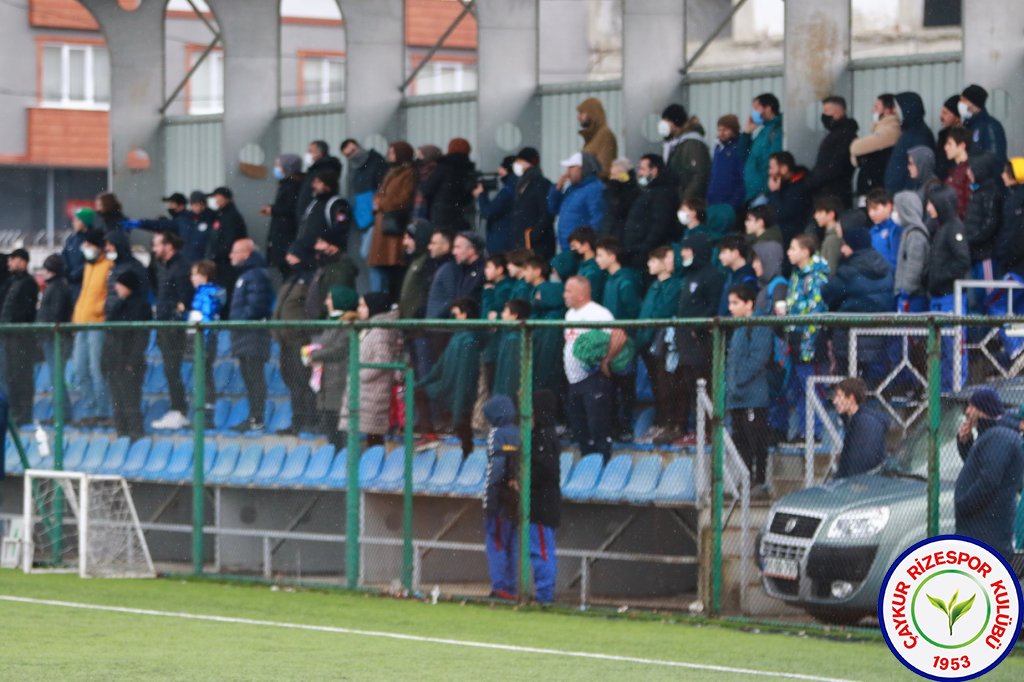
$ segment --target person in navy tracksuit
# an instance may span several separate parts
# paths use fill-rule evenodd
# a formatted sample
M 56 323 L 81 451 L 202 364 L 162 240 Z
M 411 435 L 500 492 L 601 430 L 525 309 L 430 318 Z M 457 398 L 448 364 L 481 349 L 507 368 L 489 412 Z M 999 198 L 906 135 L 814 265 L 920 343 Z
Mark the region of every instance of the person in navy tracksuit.
M 484 404 L 483 413 L 491 426 L 487 440 L 488 461 L 486 475 L 486 486 L 483 504 L 485 520 L 485 545 L 492 585 L 491 597 L 514 600 L 517 590 L 518 538 L 518 514 L 519 500 L 518 477 L 521 442 L 519 429 L 515 422 L 516 412 L 512 399 L 504 395 L 494 395 Z

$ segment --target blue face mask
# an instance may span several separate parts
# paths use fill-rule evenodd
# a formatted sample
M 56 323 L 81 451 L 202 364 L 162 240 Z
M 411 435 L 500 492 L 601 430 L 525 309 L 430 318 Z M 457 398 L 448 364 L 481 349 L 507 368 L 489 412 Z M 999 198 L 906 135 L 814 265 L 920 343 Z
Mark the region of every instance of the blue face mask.
M 759 126 L 764 124 L 764 119 L 762 113 L 756 110 L 752 110 L 751 118 L 755 125 Z
M 979 188 L 979 184 L 977 183 L 970 183 L 969 187 L 972 192 L 976 192 Z
M 282 180 L 286 177 L 281 167 L 275 165 L 272 172 L 274 178 L 278 180 Z

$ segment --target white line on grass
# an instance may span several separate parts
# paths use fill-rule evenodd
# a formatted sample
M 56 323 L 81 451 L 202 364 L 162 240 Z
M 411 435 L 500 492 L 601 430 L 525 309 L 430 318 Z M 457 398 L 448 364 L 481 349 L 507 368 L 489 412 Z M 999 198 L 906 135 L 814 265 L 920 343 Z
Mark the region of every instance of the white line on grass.
M 585 652 L 561 650 L 419 636 L 395 633 L 315 625 L 179 612 L 172 612 L 61 601 L 0 595 L 0 601 L 109 612 L 210 622 L 280 628 L 392 639 L 407 641 L 522 653 L 578 658 L 738 674 L 754 676 L 825 682 L 852 682 L 837 678 L 713 665 Z

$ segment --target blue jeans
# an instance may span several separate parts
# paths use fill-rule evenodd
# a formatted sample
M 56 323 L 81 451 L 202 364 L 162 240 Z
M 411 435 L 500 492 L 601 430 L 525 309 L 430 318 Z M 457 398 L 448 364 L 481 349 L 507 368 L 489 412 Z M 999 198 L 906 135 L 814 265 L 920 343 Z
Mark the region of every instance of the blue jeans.
M 77 415 L 77 419 L 92 417 L 107 417 L 111 411 L 109 392 L 101 366 L 105 332 L 101 330 L 94 331 L 81 331 L 76 333 L 73 348 L 73 362 L 76 386 L 81 395 L 81 414 Z
M 42 349 L 45 361 L 50 371 L 51 383 L 50 390 L 52 391 L 56 381 L 55 379 L 57 371 L 64 372 L 63 362 L 60 368 L 56 367 L 54 361 L 54 343 L 52 339 L 42 340 Z M 63 415 L 65 423 L 70 422 L 72 418 L 71 406 L 69 396 L 69 392 L 66 380 L 64 381 L 64 410 Z M 62 342 L 62 353 L 66 354 L 67 344 Z M 65 360 L 67 355 L 64 355 Z
M 502 591 L 515 596 L 518 586 L 518 527 L 514 520 L 505 516 L 500 509 L 496 514 L 485 517 L 485 548 L 493 592 Z
M 808 363 L 793 361 L 787 388 L 787 402 L 796 412 L 797 427 L 798 431 L 797 438 L 803 438 L 807 432 L 806 415 L 806 391 L 807 379 L 812 376 L 822 374 L 821 368 L 818 364 L 813 362 Z M 814 425 L 814 437 L 822 434 L 822 425 L 820 417 L 815 416 Z M 825 398 L 820 384 L 816 390 L 819 394 L 819 398 Z
M 956 351 L 953 337 L 943 335 L 941 339 L 941 391 L 950 391 L 953 387 L 954 355 Z M 955 294 L 949 294 L 944 296 L 932 297 L 929 309 L 933 312 L 954 312 Z M 965 348 L 961 354 L 960 376 L 962 385 L 966 384 L 967 374 L 967 357 Z M 966 300 L 964 300 L 964 309 L 966 312 Z

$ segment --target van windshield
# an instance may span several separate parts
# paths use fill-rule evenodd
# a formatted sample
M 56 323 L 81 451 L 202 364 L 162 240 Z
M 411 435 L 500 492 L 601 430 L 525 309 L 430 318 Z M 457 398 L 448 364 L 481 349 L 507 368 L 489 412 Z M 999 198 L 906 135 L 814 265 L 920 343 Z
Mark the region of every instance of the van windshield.
M 898 475 L 927 479 L 928 469 L 929 447 L 928 414 L 923 413 L 896 452 L 886 465 L 885 470 Z M 940 437 L 940 477 L 942 481 L 955 482 L 962 465 L 956 443 L 956 435 L 963 416 L 963 402 L 945 399 L 942 402 L 939 433 Z

